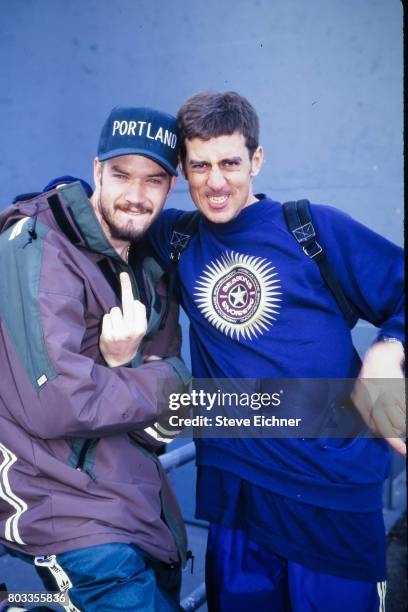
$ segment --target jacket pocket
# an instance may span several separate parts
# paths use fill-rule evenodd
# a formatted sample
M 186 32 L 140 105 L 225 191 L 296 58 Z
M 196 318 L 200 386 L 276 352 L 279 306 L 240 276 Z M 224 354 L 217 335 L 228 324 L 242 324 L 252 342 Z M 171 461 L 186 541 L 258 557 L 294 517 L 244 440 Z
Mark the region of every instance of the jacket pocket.
M 94 457 L 96 446 L 100 439 L 74 439 L 70 441 L 71 449 L 71 453 L 68 459 L 68 463 L 75 469 L 87 473 L 93 481 L 97 479 L 93 470 L 94 462 Z

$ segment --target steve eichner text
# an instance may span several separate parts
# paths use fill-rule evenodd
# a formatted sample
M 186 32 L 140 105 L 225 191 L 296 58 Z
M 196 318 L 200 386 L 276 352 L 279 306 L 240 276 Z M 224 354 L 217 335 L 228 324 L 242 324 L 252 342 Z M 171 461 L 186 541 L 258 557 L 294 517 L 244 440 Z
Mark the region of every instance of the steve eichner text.
M 206 392 L 202 389 L 198 391 L 194 390 L 188 393 L 172 393 L 169 397 L 169 409 L 176 410 L 183 406 L 184 407 L 191 406 L 204 408 L 209 411 L 216 407 L 234 406 L 249 407 L 253 410 L 258 410 L 264 407 L 279 406 L 281 402 L 280 393 L 229 393 L 218 390 L 213 393 Z

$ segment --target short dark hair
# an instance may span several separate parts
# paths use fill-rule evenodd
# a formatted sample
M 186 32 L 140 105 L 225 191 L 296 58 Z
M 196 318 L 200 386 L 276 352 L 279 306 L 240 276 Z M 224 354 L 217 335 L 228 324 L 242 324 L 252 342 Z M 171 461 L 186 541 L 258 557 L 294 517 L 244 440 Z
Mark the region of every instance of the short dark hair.
M 216 93 L 204 91 L 196 94 L 187 99 L 180 109 L 177 116 L 181 139 L 180 156 L 183 165 L 186 157 L 185 139 L 199 138 L 205 140 L 223 135 L 229 135 L 235 132 L 241 132 L 245 138 L 245 143 L 251 159 L 259 144 L 259 121 L 256 111 L 246 98 L 233 91 L 222 93 Z

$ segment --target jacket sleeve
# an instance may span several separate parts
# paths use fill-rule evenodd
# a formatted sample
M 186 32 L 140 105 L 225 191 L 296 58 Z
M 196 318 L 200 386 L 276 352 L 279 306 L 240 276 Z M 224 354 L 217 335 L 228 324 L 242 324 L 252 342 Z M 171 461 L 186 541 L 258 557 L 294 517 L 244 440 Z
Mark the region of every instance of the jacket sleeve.
M 62 294 L 41 291 L 38 297 L 46 351 L 54 372 L 37 391 L 35 401 L 25 402 L 22 414 L 17 415 L 21 424 L 35 435 L 45 438 L 71 437 L 97 437 L 142 429 L 154 423 L 163 411 L 168 409 L 168 393 L 181 392 L 184 386 L 181 377 L 171 362 L 163 360 L 146 363 L 135 369 L 125 367 L 109 368 L 81 353 L 86 326 L 86 314 L 83 302 L 78 298 Z
M 143 357 L 158 356 L 168 360 L 178 373 L 185 386 L 186 392 L 190 381 L 190 374 L 180 356 L 181 348 L 181 329 L 178 323 L 179 313 L 179 307 L 174 295 L 168 295 L 168 287 L 163 278 L 159 282 L 156 289 L 161 298 L 162 308 L 162 316 L 166 313 L 161 326 L 152 339 L 143 345 Z M 175 413 L 169 410 L 162 413 L 155 423 L 141 431 L 132 432 L 132 438 L 146 448 L 150 450 L 157 450 L 177 437 L 181 430 L 176 427 L 170 425 L 169 417 Z M 178 410 L 177 417 L 187 417 L 188 409 Z
M 403 342 L 404 336 L 404 261 L 402 249 L 375 232 L 343 213 L 333 208 L 325 206 L 312 206 L 312 213 L 318 236 L 318 240 L 323 246 L 331 268 L 338 278 L 345 294 L 355 308 L 360 318 L 370 322 L 379 329 L 379 335 L 396 337 Z

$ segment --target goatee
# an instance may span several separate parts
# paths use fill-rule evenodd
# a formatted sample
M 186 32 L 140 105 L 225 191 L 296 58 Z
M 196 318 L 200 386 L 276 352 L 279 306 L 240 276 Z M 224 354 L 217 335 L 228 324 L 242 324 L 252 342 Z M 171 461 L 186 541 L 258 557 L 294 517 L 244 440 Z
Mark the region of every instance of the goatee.
M 100 195 L 98 203 L 98 208 L 103 223 L 109 230 L 110 237 L 116 240 L 131 242 L 139 239 L 144 232 L 144 228 L 134 227 L 132 220 L 129 220 L 125 223 L 121 225 L 115 223 L 112 212 L 109 208 L 104 206 L 101 196 Z

